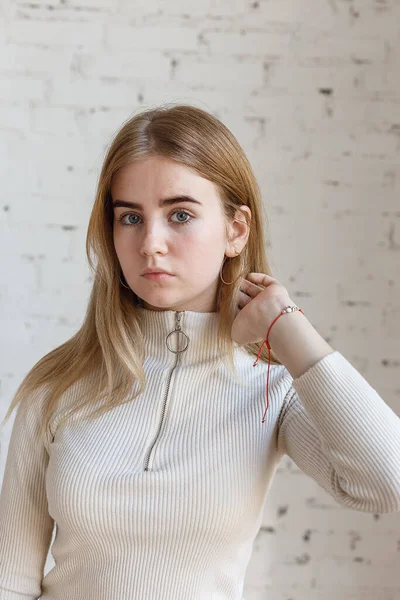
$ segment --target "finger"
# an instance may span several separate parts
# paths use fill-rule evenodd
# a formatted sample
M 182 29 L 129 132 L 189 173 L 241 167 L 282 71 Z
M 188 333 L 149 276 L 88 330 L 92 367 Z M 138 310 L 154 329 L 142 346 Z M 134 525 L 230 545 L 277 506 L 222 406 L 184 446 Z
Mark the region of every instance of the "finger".
M 245 306 L 248 302 L 250 302 L 252 298 L 247 294 L 241 291 L 239 291 L 238 302 L 241 307 Z
M 251 282 L 246 279 L 243 279 L 242 284 L 242 286 L 247 293 L 252 294 L 252 295 L 257 294 L 262 291 L 263 288 L 258 285 L 255 283 Z
M 239 289 L 239 295 L 243 295 L 248 297 L 252 296 L 253 297 L 255 295 L 250 293 L 250 287 L 245 285 L 241 285 L 243 286 Z
M 247 278 L 255 282 L 262 283 L 264 282 L 264 285 L 267 285 L 273 281 L 276 281 L 273 277 L 263 273 L 252 272 L 248 274 Z

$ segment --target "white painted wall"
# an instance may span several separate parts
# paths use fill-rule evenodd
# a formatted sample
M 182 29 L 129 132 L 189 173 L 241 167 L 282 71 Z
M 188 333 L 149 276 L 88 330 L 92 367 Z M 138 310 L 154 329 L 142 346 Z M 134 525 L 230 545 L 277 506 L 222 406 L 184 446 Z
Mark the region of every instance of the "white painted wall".
M 271 262 L 276 274 L 319 332 L 362 373 L 400 415 L 400 54 L 400 0 L 262 0 L 251 2 L 232 0 L 183 0 L 135 2 L 131 0 L 35 0 L 31 3 L 3 0 L 0 14 L 0 169 L 2 194 L 0 200 L 0 325 L 1 329 L 0 398 L 2 419 L 22 378 L 39 358 L 74 334 L 82 320 L 90 288 L 84 245 L 89 215 L 106 145 L 122 123 L 138 109 L 172 101 L 194 104 L 216 114 L 232 130 L 247 153 L 259 180 L 270 219 Z M 282 461 L 265 508 L 264 523 L 255 542 L 244 591 L 246 600 L 393 600 L 400 598 L 400 514 L 376 516 L 343 509 L 286 457 Z M 13 418 L 2 431 L 0 465 L 3 472 Z M 54 565 L 49 553 L 45 573 Z

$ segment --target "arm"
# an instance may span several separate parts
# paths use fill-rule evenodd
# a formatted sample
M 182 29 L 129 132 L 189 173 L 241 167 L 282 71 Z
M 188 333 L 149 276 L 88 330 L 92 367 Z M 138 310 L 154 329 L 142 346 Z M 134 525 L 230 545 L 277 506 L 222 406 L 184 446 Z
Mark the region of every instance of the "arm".
M 339 352 L 332 349 L 312 326 L 303 314 L 298 312 L 280 317 L 270 331 L 270 345 L 293 379 L 279 418 L 277 443 L 279 452 L 289 455 L 301 470 L 312 477 L 339 503 L 349 508 L 365 512 L 384 513 L 400 511 L 400 419 L 363 377 Z
M 40 400 L 42 399 L 38 389 L 27 401 L 27 406 L 18 405 L 13 425 L 5 467 L 0 499 L 0 600 L 35 600 L 41 596 L 41 583 L 46 559 L 51 539 L 54 522 L 49 514 L 45 486 L 45 477 L 49 456 L 44 445 L 39 439 Z

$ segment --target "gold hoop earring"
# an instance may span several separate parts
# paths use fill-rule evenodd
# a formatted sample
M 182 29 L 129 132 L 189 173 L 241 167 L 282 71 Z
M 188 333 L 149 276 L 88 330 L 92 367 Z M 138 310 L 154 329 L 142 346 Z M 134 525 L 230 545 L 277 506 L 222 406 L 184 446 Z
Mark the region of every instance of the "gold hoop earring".
M 121 276 L 119 276 L 119 280 L 122 285 L 128 289 L 131 289 L 129 286 L 125 285 L 121 279 Z
M 236 279 L 232 282 L 225 282 L 222 276 L 222 269 L 226 259 L 226 256 L 222 264 L 219 272 L 219 276 L 222 282 L 227 285 L 231 285 L 235 283 L 244 273 L 242 269 L 241 271 Z M 243 254 L 239 253 L 235 256 L 239 256 L 240 257 L 240 261 L 242 264 L 242 255 Z M 231 258 L 233 257 L 228 257 Z

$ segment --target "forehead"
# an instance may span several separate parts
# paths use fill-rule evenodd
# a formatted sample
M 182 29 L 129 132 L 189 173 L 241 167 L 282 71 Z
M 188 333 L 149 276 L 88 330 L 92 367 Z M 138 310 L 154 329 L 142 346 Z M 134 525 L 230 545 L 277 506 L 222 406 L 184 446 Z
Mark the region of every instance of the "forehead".
M 132 162 L 120 168 L 113 176 L 111 186 L 111 193 L 114 199 L 129 195 L 130 199 L 147 200 L 154 198 L 160 198 L 171 193 L 193 195 L 191 196 L 201 195 L 202 203 L 207 204 L 207 197 L 210 201 L 217 198 L 217 192 L 213 183 L 200 175 L 192 169 L 167 158 L 158 156 L 147 158 Z

